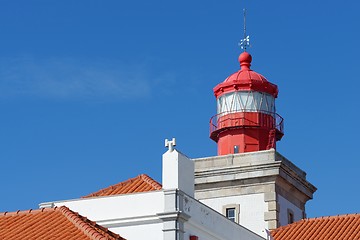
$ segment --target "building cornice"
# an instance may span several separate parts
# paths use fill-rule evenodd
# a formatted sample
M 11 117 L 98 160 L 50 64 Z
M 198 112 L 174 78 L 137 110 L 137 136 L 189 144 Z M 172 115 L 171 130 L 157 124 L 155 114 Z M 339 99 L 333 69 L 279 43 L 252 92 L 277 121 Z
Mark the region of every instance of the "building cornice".
M 290 186 L 295 187 L 303 196 L 304 200 L 312 199 L 313 194 L 316 190 L 316 187 L 306 180 L 306 173 L 276 151 L 272 149 L 270 150 L 262 151 L 251 153 L 233 154 L 206 158 L 194 159 L 195 165 L 195 185 L 197 191 L 205 191 L 208 187 L 213 189 L 230 187 L 236 185 L 242 186 L 242 187 L 255 185 L 257 186 L 272 183 L 283 185 L 288 185 L 282 187 L 286 190 Z

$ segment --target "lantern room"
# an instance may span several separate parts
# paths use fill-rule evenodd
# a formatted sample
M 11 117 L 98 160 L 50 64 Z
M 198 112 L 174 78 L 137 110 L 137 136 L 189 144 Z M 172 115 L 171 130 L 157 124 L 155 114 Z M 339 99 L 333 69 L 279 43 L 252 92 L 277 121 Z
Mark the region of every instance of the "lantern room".
M 218 155 L 222 155 L 265 150 L 276 148 L 276 141 L 280 140 L 284 134 L 283 131 L 283 118 L 276 113 L 275 103 L 278 93 L 278 89 L 276 85 L 271 83 L 263 76 L 250 69 L 252 57 L 248 52 L 244 52 L 239 55 L 240 70 L 232 74 L 221 83 L 214 88 L 214 92 L 217 102 L 217 114 L 210 119 L 210 138 L 216 142 L 218 146 Z

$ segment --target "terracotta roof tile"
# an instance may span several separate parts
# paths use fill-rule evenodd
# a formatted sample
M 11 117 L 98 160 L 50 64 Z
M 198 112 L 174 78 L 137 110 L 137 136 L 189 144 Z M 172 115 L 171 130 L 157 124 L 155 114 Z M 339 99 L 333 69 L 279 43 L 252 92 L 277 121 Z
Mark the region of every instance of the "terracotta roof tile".
M 271 233 L 275 240 L 360 240 L 360 214 L 350 214 L 346 215 L 335 216 L 316 218 L 308 219 L 304 219 L 289 225 L 281 227 L 272 231 Z
M 81 197 L 84 198 L 103 196 L 106 196 L 122 194 L 134 193 L 143 192 L 153 191 L 157 190 L 161 190 L 162 188 L 161 184 L 151 178 L 145 174 L 142 174 L 134 178 L 129 179 L 125 181 L 100 190 L 91 194 Z
M 61 207 L 40 209 L 38 210 L 34 210 L 0 213 L 0 240 L 17 240 L 19 239 L 26 240 L 40 239 L 45 240 L 105 240 L 123 240 L 125 239 L 105 228 L 100 226 L 84 217 L 70 210 L 66 206 Z

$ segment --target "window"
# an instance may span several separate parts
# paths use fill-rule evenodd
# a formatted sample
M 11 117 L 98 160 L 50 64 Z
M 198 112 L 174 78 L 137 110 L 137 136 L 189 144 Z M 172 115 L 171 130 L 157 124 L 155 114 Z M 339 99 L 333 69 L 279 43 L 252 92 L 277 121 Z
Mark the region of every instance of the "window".
M 290 209 L 287 210 L 288 216 L 288 224 L 290 224 L 294 222 L 294 212 Z
M 240 146 L 236 145 L 234 147 L 234 154 L 239 153 L 239 147 Z
M 234 222 L 237 220 L 235 218 L 236 212 L 235 208 L 227 208 L 226 211 L 226 217 L 230 220 Z
M 240 208 L 239 204 L 229 204 L 231 205 L 227 205 L 223 206 L 223 214 L 230 220 L 234 222 L 239 223 L 239 220 Z

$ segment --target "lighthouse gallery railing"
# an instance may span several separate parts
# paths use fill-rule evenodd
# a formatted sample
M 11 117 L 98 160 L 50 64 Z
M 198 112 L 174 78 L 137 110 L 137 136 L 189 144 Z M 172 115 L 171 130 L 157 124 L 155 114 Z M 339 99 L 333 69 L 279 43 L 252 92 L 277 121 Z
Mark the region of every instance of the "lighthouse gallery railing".
M 269 128 L 270 129 L 274 128 L 283 134 L 284 132 L 284 119 L 278 114 L 273 112 L 261 111 L 256 111 L 252 110 L 230 111 L 222 112 L 211 117 L 210 122 L 210 134 L 216 131 L 221 128 L 227 127 L 223 124 L 231 122 L 231 127 L 254 127 L 255 125 L 259 127 Z M 256 124 L 250 124 L 254 120 L 248 118 L 248 114 L 257 114 Z

